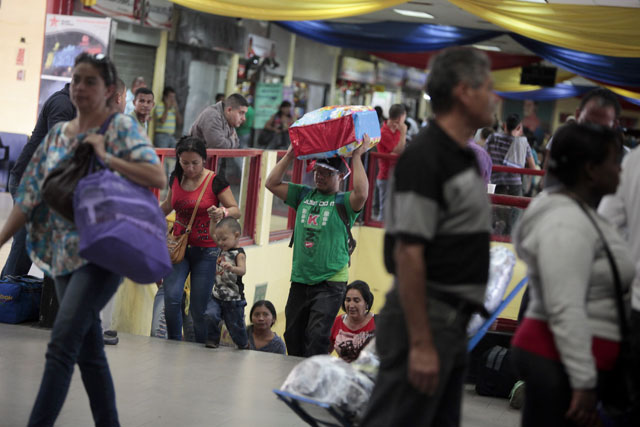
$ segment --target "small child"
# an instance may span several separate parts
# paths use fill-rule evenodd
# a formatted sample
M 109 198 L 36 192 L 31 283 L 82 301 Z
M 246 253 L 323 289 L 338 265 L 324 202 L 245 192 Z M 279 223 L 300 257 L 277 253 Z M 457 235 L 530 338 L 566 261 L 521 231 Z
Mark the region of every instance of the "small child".
M 246 272 L 246 256 L 244 250 L 238 247 L 238 243 L 241 233 L 241 227 L 237 220 L 231 217 L 225 217 L 213 228 L 212 236 L 221 251 L 217 260 L 216 280 L 212 291 L 212 295 L 205 312 L 205 319 L 207 323 L 207 336 L 206 347 L 215 348 L 219 347 L 221 332 L 219 323 L 223 319 L 234 343 L 241 349 L 245 349 L 249 347 L 244 318 L 244 308 L 247 304 L 244 295 L 244 286 L 242 282 L 242 277 Z

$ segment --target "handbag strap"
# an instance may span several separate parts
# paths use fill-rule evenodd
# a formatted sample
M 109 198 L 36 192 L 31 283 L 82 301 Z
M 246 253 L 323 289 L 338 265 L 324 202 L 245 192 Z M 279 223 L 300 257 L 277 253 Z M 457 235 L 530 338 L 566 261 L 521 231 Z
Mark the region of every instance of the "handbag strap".
M 113 119 L 118 113 L 113 113 L 105 120 L 99 129 L 97 133 L 101 135 L 104 135 L 106 132 L 108 128 L 108 127 Z
M 611 250 L 600 227 L 581 201 L 571 197 L 584 212 L 594 226 L 602 241 L 604 249 L 611 267 L 614 284 L 616 304 L 617 308 L 620 333 L 621 333 L 621 342 L 627 342 L 629 335 L 629 326 L 625 314 L 623 295 L 622 284 L 617 266 Z
M 214 174 L 213 172 L 209 172 L 209 176 L 205 179 L 205 183 L 200 193 L 195 206 L 191 217 L 187 227 L 185 233 L 186 234 L 190 233 L 191 229 L 192 226 L 196 216 L 199 205 L 202 199 L 204 194 L 210 183 L 212 179 Z

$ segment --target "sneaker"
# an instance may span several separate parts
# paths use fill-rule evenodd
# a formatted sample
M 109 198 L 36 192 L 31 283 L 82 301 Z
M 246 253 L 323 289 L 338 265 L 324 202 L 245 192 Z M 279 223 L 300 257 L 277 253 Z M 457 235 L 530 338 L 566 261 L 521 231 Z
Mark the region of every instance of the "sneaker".
M 107 330 L 103 332 L 104 336 L 107 336 L 112 338 L 117 337 L 117 331 L 113 330 Z
M 524 381 L 517 381 L 510 392 L 509 401 L 510 406 L 515 409 L 519 409 L 523 406 L 525 395 L 525 385 Z
M 103 340 L 105 345 L 117 345 L 119 341 L 119 339 L 117 336 L 113 337 L 107 336 L 105 333 L 103 336 Z
M 218 348 L 219 346 L 219 344 L 218 344 L 213 341 L 207 340 L 205 346 L 207 348 Z

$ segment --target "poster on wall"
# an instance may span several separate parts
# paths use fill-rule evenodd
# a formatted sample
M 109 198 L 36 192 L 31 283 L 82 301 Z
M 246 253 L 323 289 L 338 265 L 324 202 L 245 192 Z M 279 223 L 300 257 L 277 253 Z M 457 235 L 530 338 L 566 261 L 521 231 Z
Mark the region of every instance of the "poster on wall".
M 79 16 L 48 14 L 46 19 L 39 101 L 38 112 L 49 96 L 63 87 L 67 83 L 71 81 L 71 75 L 75 57 L 81 53 L 86 52 L 93 54 L 107 54 L 111 27 L 111 20 L 107 18 L 96 18 Z
M 112 17 L 120 21 L 135 23 L 157 28 L 170 29 L 173 9 L 173 4 L 167 0 L 85 0 L 82 10 L 86 12 L 90 12 Z
M 245 54 L 245 58 L 250 58 L 256 56 L 263 58 L 267 58 L 276 59 L 276 42 L 270 39 L 266 38 L 250 33 L 247 37 L 246 41 Z
M 283 99 L 283 87 L 282 83 L 258 83 L 256 87 L 254 105 L 255 112 L 254 123 L 254 129 L 263 129 L 265 124 L 273 114 L 277 112 L 279 106 Z

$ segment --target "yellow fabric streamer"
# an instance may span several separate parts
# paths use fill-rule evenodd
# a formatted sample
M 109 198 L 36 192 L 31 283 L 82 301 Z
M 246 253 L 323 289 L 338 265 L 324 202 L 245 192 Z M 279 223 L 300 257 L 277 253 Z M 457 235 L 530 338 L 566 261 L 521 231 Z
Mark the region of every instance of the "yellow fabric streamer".
M 502 92 L 520 92 L 538 90 L 542 88 L 541 86 L 531 85 L 520 85 L 521 72 L 522 68 L 519 67 L 493 71 L 491 72 L 494 83 L 494 90 Z M 561 83 L 575 76 L 575 74 L 565 70 L 558 69 L 556 76 L 556 83 Z
M 640 8 L 633 8 L 598 6 L 584 6 L 564 4 L 540 4 L 509 0 L 449 0 L 450 2 L 471 13 L 496 25 L 522 35 L 542 42 L 575 50 L 596 54 L 620 57 L 640 57 Z
M 370 13 L 407 2 L 404 0 L 271 0 L 171 0 L 172 2 L 188 8 L 208 13 L 225 16 L 262 20 L 288 20 L 292 21 L 305 20 L 319 20 L 346 17 Z
M 604 86 L 613 92 L 621 96 L 634 99 L 640 99 L 640 93 L 634 92 L 624 89 L 612 86 L 604 85 Z M 601 82 L 597 84 L 601 85 Z

